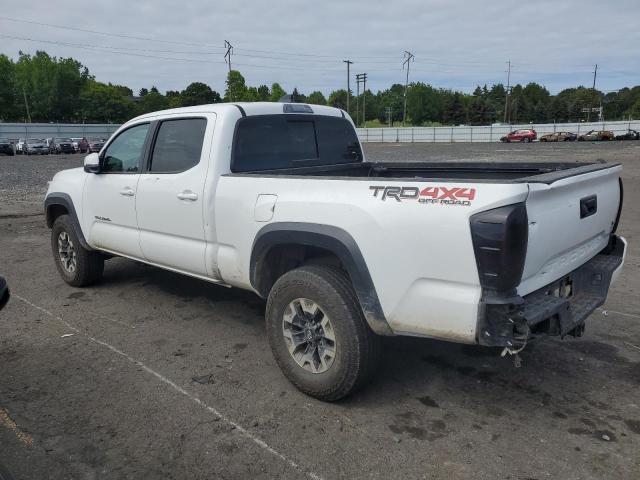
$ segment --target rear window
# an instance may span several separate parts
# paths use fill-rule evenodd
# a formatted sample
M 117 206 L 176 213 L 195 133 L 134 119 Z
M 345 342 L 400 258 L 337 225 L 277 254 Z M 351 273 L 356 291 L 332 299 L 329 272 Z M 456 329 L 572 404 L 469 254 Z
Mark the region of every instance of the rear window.
M 232 172 L 243 172 L 311 166 L 343 164 L 362 161 L 362 154 L 356 133 L 350 122 L 340 117 L 287 114 L 265 115 L 243 117 L 238 122 L 234 138 L 231 168 Z

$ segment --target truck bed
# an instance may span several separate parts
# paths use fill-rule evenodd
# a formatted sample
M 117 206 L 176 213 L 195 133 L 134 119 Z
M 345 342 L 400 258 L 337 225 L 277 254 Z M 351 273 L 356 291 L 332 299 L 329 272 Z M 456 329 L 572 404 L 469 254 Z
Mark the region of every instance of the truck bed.
M 344 177 L 367 179 L 372 178 L 393 178 L 411 180 L 443 181 L 450 180 L 462 180 L 486 183 L 551 183 L 564 178 L 609 168 L 619 165 L 610 163 L 586 163 L 570 162 L 554 163 L 542 162 L 534 163 L 512 162 L 385 162 L 358 162 L 358 163 L 266 170 L 233 174 L 271 177 L 310 176 L 334 179 Z

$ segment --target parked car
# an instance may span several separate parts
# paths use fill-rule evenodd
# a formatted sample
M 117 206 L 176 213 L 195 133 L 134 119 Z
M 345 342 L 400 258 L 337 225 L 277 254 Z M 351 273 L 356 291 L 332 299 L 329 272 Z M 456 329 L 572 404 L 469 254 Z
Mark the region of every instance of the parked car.
M 573 141 L 577 140 L 577 134 L 569 132 L 554 132 L 540 136 L 539 141 L 542 142 L 554 142 L 569 141 Z
M 63 153 L 75 153 L 76 151 L 71 138 L 63 138 L 59 137 L 54 139 L 54 152 L 58 154 Z
M 640 140 L 640 132 L 636 131 L 637 130 L 628 129 L 628 131 L 624 134 L 619 135 L 615 136 L 615 140 Z
M 535 130 L 531 129 L 518 129 L 520 130 L 515 130 L 500 139 L 503 142 L 509 143 L 510 142 L 524 142 L 528 143 L 533 141 L 537 139 L 537 134 Z
M 26 153 L 26 149 L 25 146 L 26 142 L 25 139 L 21 138 L 17 140 L 16 147 L 16 153 L 19 154 L 24 154 Z
M 534 338 L 549 336 L 581 336 L 588 316 L 605 301 L 610 284 L 622 270 L 627 242 L 615 232 L 621 208 L 620 163 L 495 163 L 475 162 L 371 163 L 366 160 L 352 120 L 340 109 L 316 105 L 256 102 L 180 108 L 142 115 L 121 126 L 100 152 L 87 155 L 83 167 L 58 172 L 49 185 L 44 204 L 55 264 L 63 280 L 77 288 L 100 281 L 108 257 L 123 256 L 210 282 L 250 290 L 266 300 L 266 335 L 274 356 L 285 376 L 300 390 L 322 400 L 337 400 L 363 385 L 377 370 L 381 335 L 421 336 L 500 348 L 514 355 Z
M 48 138 L 45 138 L 44 141 L 47 145 L 50 154 L 56 153 L 55 152 L 55 145 L 54 138 L 52 137 Z
M 604 130 L 596 131 L 598 130 L 592 130 L 578 137 L 578 141 L 608 141 L 614 139 L 614 133 L 610 131 Z
M 0 138 L 0 153 L 3 153 L 8 155 L 13 156 L 16 154 L 16 146 L 11 139 L 5 138 Z
M 26 155 L 49 155 L 49 147 L 44 139 L 27 139 L 24 149 L 26 149 Z
M 99 152 L 102 148 L 104 146 L 105 140 L 103 139 L 89 139 L 87 143 L 88 144 L 87 151 L 89 153 Z
M 71 137 L 74 147 L 76 152 L 84 153 L 87 151 L 86 146 L 86 144 L 84 144 L 84 148 L 81 147 L 82 140 L 87 140 L 81 137 Z

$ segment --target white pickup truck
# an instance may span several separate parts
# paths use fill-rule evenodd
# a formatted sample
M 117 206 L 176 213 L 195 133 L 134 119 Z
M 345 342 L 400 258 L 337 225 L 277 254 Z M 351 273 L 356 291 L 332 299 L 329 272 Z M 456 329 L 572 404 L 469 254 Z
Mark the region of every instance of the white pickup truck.
M 118 255 L 215 283 L 250 290 L 266 300 L 267 337 L 276 360 L 288 379 L 305 393 L 326 400 L 337 400 L 365 383 L 376 369 L 381 335 L 413 335 L 497 347 L 516 354 L 530 339 L 546 335 L 581 336 L 587 316 L 604 302 L 611 283 L 622 267 L 627 242 L 615 234 L 622 203 L 621 166 L 616 164 L 544 163 L 367 163 L 351 119 L 342 110 L 316 105 L 271 103 L 241 103 L 198 106 L 145 114 L 122 125 L 98 154 L 87 155 L 82 168 L 59 172 L 50 184 L 44 205 L 56 264 L 65 281 L 74 286 L 87 286 L 102 277 L 105 259 Z

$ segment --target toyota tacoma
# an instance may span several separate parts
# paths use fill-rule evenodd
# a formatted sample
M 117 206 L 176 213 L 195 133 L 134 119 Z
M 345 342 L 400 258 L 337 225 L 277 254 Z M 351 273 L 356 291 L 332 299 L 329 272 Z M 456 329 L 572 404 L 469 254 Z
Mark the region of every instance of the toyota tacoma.
M 59 172 L 50 183 L 44 204 L 54 260 L 64 281 L 79 288 L 100 280 L 106 260 L 114 256 L 125 257 L 210 282 L 250 290 L 266 300 L 266 334 L 274 356 L 286 377 L 301 391 L 324 400 L 338 400 L 363 385 L 377 369 L 381 336 L 410 335 L 499 348 L 514 355 L 533 339 L 546 336 L 581 336 L 588 316 L 605 301 L 611 283 L 621 271 L 627 242 L 616 234 L 622 203 L 621 165 L 601 163 L 511 163 L 367 162 L 350 116 L 340 109 L 314 105 L 281 103 L 238 103 L 188 107 L 142 115 L 121 126 L 100 151 L 86 156 L 83 167 Z

